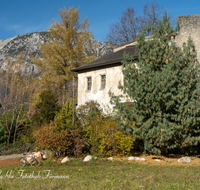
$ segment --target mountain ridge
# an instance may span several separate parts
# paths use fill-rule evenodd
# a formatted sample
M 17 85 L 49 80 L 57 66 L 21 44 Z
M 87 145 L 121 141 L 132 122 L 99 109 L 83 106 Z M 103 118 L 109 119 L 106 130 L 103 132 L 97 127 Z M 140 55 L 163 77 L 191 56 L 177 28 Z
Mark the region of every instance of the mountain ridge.
M 15 61 L 18 54 L 22 52 L 26 53 L 25 60 L 21 69 L 23 71 L 29 73 L 35 72 L 37 73 L 38 71 L 34 64 L 33 64 L 31 60 L 31 56 L 36 56 L 34 57 L 41 58 L 41 54 L 39 50 L 40 49 L 39 44 L 39 40 L 43 43 L 48 36 L 48 31 L 42 31 L 38 32 L 28 33 L 24 34 L 15 36 L 11 38 L 5 39 L 7 40 L 1 39 L 0 40 L 0 70 L 2 70 L 6 71 L 7 67 L 6 61 L 5 61 L 7 57 L 13 57 Z M 96 41 L 92 34 L 92 37 L 90 41 L 90 43 L 97 43 L 97 47 L 96 51 L 97 53 L 97 57 L 99 57 L 112 52 L 113 46 L 116 45 L 110 42 L 102 42 Z

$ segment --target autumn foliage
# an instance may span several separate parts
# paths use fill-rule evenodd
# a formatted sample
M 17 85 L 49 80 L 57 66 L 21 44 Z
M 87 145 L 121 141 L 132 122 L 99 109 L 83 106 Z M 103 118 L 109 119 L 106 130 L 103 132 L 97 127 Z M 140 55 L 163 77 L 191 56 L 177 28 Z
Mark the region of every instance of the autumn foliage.
M 78 129 L 70 130 L 66 129 L 56 130 L 56 123 L 54 122 L 49 123 L 51 124 L 46 124 L 42 125 L 40 129 L 34 131 L 34 135 L 36 139 L 35 143 L 37 147 L 41 150 L 45 150 L 46 149 L 50 150 L 55 154 L 52 156 L 56 156 L 58 157 L 66 155 L 80 156 L 82 153 L 82 149 L 84 142 L 82 138 L 81 133 Z
M 81 121 L 84 126 L 83 131 L 84 129 L 84 136 L 86 140 L 88 148 L 92 154 L 104 156 L 109 156 L 121 154 L 130 154 L 131 150 L 133 149 L 134 141 L 133 135 L 127 135 L 121 131 L 117 129 L 117 124 L 111 117 L 104 114 L 102 109 L 98 103 L 93 101 L 89 102 L 86 102 L 86 104 L 79 107 L 77 111 Z
M 73 76 L 73 72 L 70 71 L 74 68 L 89 62 L 96 58 L 95 50 L 95 46 L 90 43 L 92 33 L 89 30 L 89 22 L 87 18 L 84 18 L 82 22 L 80 22 L 79 8 L 69 7 L 69 9 L 64 8 L 59 10 L 60 18 L 60 22 L 53 19 L 48 31 L 49 36 L 44 43 L 40 43 L 40 50 L 42 59 L 34 57 L 33 60 L 34 64 L 40 69 L 42 73 L 40 77 L 41 78 L 40 82 L 46 87 L 50 87 L 54 90 L 60 95 L 62 94 L 63 87 L 68 90 L 64 92 L 66 93 L 70 91 L 71 85 L 68 83 L 72 81 Z M 89 54 L 86 52 L 90 52 Z

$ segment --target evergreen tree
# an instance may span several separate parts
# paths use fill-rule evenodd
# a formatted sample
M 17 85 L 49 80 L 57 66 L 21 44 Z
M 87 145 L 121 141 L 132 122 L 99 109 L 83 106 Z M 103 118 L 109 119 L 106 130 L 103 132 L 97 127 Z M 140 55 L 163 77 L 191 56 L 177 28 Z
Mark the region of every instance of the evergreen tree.
M 40 125 L 46 123 L 50 123 L 48 122 L 53 121 L 56 114 L 60 109 L 61 108 L 58 104 L 58 100 L 57 96 L 52 93 L 53 92 L 49 90 L 45 90 L 39 95 L 39 99 L 35 106 L 36 108 L 36 113 L 34 114 L 32 119 L 35 124 L 39 124 Z
M 200 89 L 198 69 L 199 69 L 196 57 L 196 53 L 194 44 L 190 38 L 183 44 L 182 48 L 176 46 L 174 39 L 177 33 L 178 27 L 178 23 L 176 29 L 170 24 L 170 20 L 166 12 L 155 29 L 149 25 L 137 36 L 137 52 L 139 57 L 137 61 L 128 55 L 124 55 L 123 65 L 124 83 L 119 87 L 126 96 L 127 99 L 132 100 L 132 107 L 125 107 L 120 101 L 122 96 L 117 97 L 112 94 L 111 101 L 115 103 L 116 107 L 116 114 L 115 118 L 120 121 L 119 127 L 127 133 L 132 133 L 137 140 L 142 140 L 145 150 L 151 151 L 157 154 L 176 148 L 185 148 L 193 145 L 197 145 L 199 141 L 200 131 Z M 151 30 L 152 34 L 151 38 L 147 40 L 144 35 L 145 30 Z M 133 122 L 137 128 L 133 129 Z

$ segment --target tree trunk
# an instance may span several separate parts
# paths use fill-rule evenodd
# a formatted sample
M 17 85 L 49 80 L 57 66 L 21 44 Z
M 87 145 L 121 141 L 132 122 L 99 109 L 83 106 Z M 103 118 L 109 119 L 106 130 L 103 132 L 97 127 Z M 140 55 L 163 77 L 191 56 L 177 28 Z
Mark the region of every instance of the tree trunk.
M 9 135 L 8 134 L 7 145 L 9 145 L 11 133 L 12 132 L 8 131 Z

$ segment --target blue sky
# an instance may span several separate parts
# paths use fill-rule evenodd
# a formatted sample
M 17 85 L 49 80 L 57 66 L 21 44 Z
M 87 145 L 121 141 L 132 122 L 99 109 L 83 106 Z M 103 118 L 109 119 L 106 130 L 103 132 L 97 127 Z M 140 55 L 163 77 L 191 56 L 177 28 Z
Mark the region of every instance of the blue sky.
M 80 7 L 80 11 L 79 11 L 81 18 L 87 17 L 90 21 L 90 29 L 93 33 L 96 40 L 105 41 L 106 35 L 109 31 L 109 27 L 111 23 L 117 22 L 119 17 L 122 15 L 122 11 L 125 10 L 129 6 L 133 6 L 135 10 L 138 14 L 142 14 L 144 4 L 153 1 L 141 0 L 97 0 L 99 1 L 91 0 L 36 0 L 32 1 L 22 0 L 1 0 L 0 11 L 0 39 L 5 39 L 13 37 L 21 34 L 39 31 L 43 31 L 48 29 L 52 19 L 60 21 L 59 13 L 59 9 L 63 9 L 64 5 L 67 8 L 73 5 L 75 8 Z M 165 0 L 157 0 L 158 4 L 163 7 L 167 6 L 168 13 L 170 13 L 174 20 L 179 15 L 200 14 L 200 0 Z

